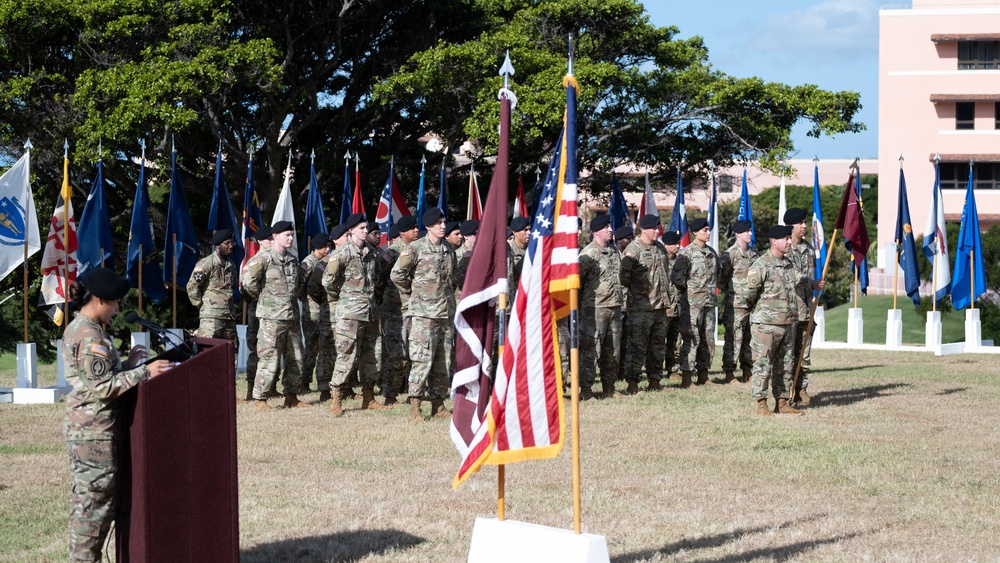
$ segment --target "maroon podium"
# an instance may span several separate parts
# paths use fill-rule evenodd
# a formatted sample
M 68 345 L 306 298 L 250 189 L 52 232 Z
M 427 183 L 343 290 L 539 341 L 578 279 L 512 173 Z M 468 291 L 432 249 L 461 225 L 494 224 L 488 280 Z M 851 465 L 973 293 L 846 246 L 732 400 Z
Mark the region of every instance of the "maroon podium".
M 190 358 L 173 349 L 159 357 L 180 363 L 159 377 L 143 382 L 124 397 L 125 437 L 119 449 L 118 491 L 120 501 L 116 518 L 116 549 L 118 562 L 172 562 L 192 561 L 218 562 L 239 561 L 239 539 L 234 346 L 230 341 L 198 338 L 198 353 Z

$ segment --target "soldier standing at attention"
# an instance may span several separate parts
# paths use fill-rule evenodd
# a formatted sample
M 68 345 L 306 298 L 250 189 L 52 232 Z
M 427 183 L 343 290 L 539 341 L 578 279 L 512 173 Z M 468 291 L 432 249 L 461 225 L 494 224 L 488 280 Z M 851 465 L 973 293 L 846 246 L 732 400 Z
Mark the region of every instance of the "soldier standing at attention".
M 625 380 L 625 366 L 630 363 L 630 357 L 628 352 L 627 335 L 628 331 L 627 304 L 627 299 L 628 291 L 623 287 L 622 320 L 622 328 L 620 336 L 620 340 L 618 376 L 617 380 Z M 634 227 L 630 225 L 624 225 L 615 230 L 615 240 L 617 249 L 621 256 L 634 239 Z
M 811 398 L 807 391 L 811 361 L 811 340 L 803 354 L 803 346 L 805 342 L 813 296 L 813 291 L 808 286 L 798 286 L 796 294 L 796 303 L 798 320 L 793 350 L 794 354 L 793 373 L 801 355 L 801 370 L 791 402 L 809 406 Z M 801 208 L 789 208 L 783 218 L 784 223 L 792 227 L 791 238 L 791 247 L 788 257 L 799 275 L 811 279 L 815 276 L 815 252 L 811 244 L 805 240 L 807 211 Z
M 330 383 L 337 356 L 334 334 L 336 327 L 336 310 L 339 297 L 339 285 L 334 292 L 329 292 L 323 283 L 323 277 L 333 253 L 333 250 L 320 260 L 312 271 L 306 285 L 306 291 L 310 298 L 326 305 L 320 309 L 320 321 L 322 328 L 318 344 L 322 349 L 320 353 L 323 359 L 322 370 L 316 369 L 317 388 L 320 393 L 320 402 L 328 400 L 332 397 Z M 336 243 L 339 249 L 346 241 L 346 228 L 342 225 L 337 225 L 330 230 L 329 237 L 332 242 L 338 240 L 343 242 Z
M 257 300 L 251 297 L 245 290 L 240 281 L 240 290 L 247 304 L 247 326 L 246 341 L 248 354 L 246 375 L 247 381 L 247 393 L 244 401 L 253 401 L 253 388 L 256 377 L 259 360 L 257 351 L 258 343 L 259 321 L 256 312 Z M 271 229 L 267 226 L 260 226 L 253 236 L 260 246 L 261 251 L 265 250 L 271 246 Z M 252 264 L 256 259 L 256 255 L 247 261 L 246 266 Z
M 376 249 L 379 249 L 381 243 L 381 232 L 377 222 L 372 221 L 367 223 L 368 231 L 366 239 L 369 245 Z M 380 249 L 378 254 L 382 253 Z
M 690 228 L 693 238 L 692 243 L 680 250 L 670 275 L 672 283 L 681 290 L 680 309 L 682 326 L 682 343 L 680 355 L 682 374 L 682 388 L 690 387 L 692 379 L 697 369 L 697 385 L 703 385 L 708 382 L 708 372 L 714 355 L 715 317 L 717 305 L 716 291 L 720 270 L 719 258 L 715 250 L 707 244 L 711 235 L 707 219 L 700 218 L 691 221 Z
M 341 402 L 342 390 L 349 376 L 358 372 L 362 390 L 361 410 L 378 410 L 388 408 L 374 401 L 374 387 L 379 374 L 375 361 L 376 347 L 380 330 L 374 307 L 376 252 L 367 241 L 367 225 L 361 213 L 350 216 L 343 226 L 347 228 L 348 243 L 336 250 L 331 257 L 323 275 L 323 285 L 328 288 L 335 284 L 340 286 L 334 335 L 337 357 L 331 382 L 332 392 L 330 413 L 335 416 L 343 414 Z
M 579 258 L 580 284 L 581 357 L 580 366 L 580 401 L 593 398 L 592 387 L 596 378 L 596 370 L 599 363 L 602 385 L 602 398 L 614 398 L 620 358 L 620 347 L 622 296 L 620 279 L 621 257 L 613 242 L 613 234 L 610 215 L 598 215 L 591 220 L 590 225 L 593 241 L 581 251 Z
M 308 292 L 308 283 L 313 273 L 323 261 L 330 251 L 329 234 L 319 233 L 310 240 L 311 251 L 299 265 L 300 271 L 298 278 L 297 295 L 302 313 L 302 326 L 304 341 L 303 354 L 302 391 L 307 392 L 312 382 L 314 369 L 320 374 L 326 369 L 324 348 L 320 345 L 323 332 L 329 332 L 328 309 L 325 316 L 323 310 L 327 304 L 325 294 L 318 295 L 319 299 L 312 297 Z M 321 401 L 325 399 L 321 391 Z M 317 383 L 321 377 L 317 375 Z
M 456 288 L 456 306 L 461 298 L 461 291 L 464 284 L 465 277 L 471 258 L 480 224 L 479 220 L 468 220 L 461 223 L 460 231 L 463 238 L 463 244 L 456 251 L 456 257 L 458 265 L 455 282 Z
M 665 373 L 668 378 L 675 373 L 678 363 L 678 341 L 680 333 L 681 319 L 679 312 L 680 291 L 670 282 L 668 288 L 668 305 L 666 309 L 666 320 Z M 667 273 L 671 272 L 679 250 L 680 234 L 675 231 L 668 231 L 660 238 L 667 253 Z
M 284 358 L 284 372 L 281 377 L 285 408 L 309 407 L 298 399 L 301 380 L 302 350 L 298 305 L 296 298 L 299 271 L 297 258 L 289 249 L 292 245 L 294 232 L 291 223 L 287 221 L 280 221 L 271 228 L 273 241 L 270 248 L 259 253 L 253 262 L 245 268 L 243 275 L 243 285 L 248 294 L 258 301 L 257 312 L 260 322 L 258 353 L 260 364 L 254 386 L 253 394 L 256 409 L 268 410 L 265 393 L 279 375 L 279 359 Z
M 223 229 L 215 232 L 212 241 L 214 252 L 198 261 L 187 284 L 187 294 L 192 304 L 199 309 L 199 328 L 196 335 L 205 338 L 218 338 L 232 341 L 236 340 L 235 321 L 232 298 L 236 287 L 236 270 L 229 258 L 234 248 L 233 231 L 229 229 Z
M 510 226 L 512 238 L 508 244 L 510 250 L 511 264 L 511 274 L 508 286 L 508 311 L 514 301 L 518 285 L 527 246 L 530 239 L 530 223 L 528 217 L 513 217 Z
M 427 229 L 426 236 L 414 242 L 402 251 L 389 276 L 404 300 L 408 300 L 408 314 L 411 322 L 408 349 L 411 362 L 408 393 L 412 421 L 422 421 L 421 398 L 425 390 L 431 401 L 431 413 L 433 417 L 446 418 L 450 415 L 443 403 L 450 392 L 449 362 L 451 351 L 448 347 L 448 333 L 453 330 L 449 313 L 454 307 L 454 275 L 458 263 L 450 246 L 444 243 L 445 221 L 440 210 L 435 208 L 425 212 L 421 220 Z
M 401 253 L 417 238 L 419 232 L 415 218 L 411 216 L 403 216 L 390 228 L 397 231 L 395 239 L 379 258 L 380 282 L 383 286 L 380 313 L 383 336 L 382 387 L 385 406 L 397 405 L 397 395 L 407 392 L 405 383 L 410 367 L 407 336 L 409 331 L 410 321 L 407 311 L 407 302 L 390 278 L 390 274 Z
M 627 394 L 638 393 L 640 374 L 644 366 L 648 380 L 647 391 L 658 391 L 662 389 L 660 382 L 664 363 L 666 336 L 666 310 L 669 306 L 668 295 L 669 275 L 666 250 L 658 238 L 658 229 L 661 223 L 658 215 L 648 214 L 639 219 L 640 236 L 627 247 L 621 260 L 620 280 L 623 291 L 627 292 L 629 363 L 626 367 Z
M 79 309 L 63 334 L 62 348 L 66 381 L 72 388 L 66 397 L 66 413 L 63 426 L 69 456 L 72 487 L 72 507 L 69 520 L 70 541 L 69 548 L 71 561 L 101 561 L 102 548 L 115 517 L 117 502 L 116 494 L 117 452 L 115 441 L 124 430 L 118 420 L 121 415 L 118 400 L 125 392 L 147 379 L 158 376 L 169 369 L 169 362 L 161 359 L 134 368 L 149 357 L 145 347 L 136 346 L 129 353 L 127 368 L 123 367 L 117 348 L 102 326 L 110 322 L 119 309 L 119 302 L 129 291 L 129 282 L 106 268 L 92 268 L 69 286 L 68 293 L 73 309 Z
M 456 253 L 457 254 L 464 241 L 461 231 L 461 222 L 456 221 L 446 223 L 446 232 L 445 239 Z
M 732 225 L 736 243 L 720 255 L 721 268 L 720 285 L 723 294 L 724 306 L 722 321 L 725 328 L 725 334 L 722 366 L 725 374 L 725 383 L 748 382 L 751 376 L 752 356 L 750 346 L 750 312 L 749 305 L 744 299 L 747 271 L 760 254 L 750 246 L 752 238 L 752 223 L 747 220 L 738 220 Z M 738 381 L 735 375 L 738 360 L 742 372 L 742 378 Z
M 788 414 L 801 415 L 801 411 L 790 406 L 789 401 L 794 355 L 792 348 L 797 320 L 796 291 L 801 286 L 822 289 L 826 284 L 798 274 L 787 255 L 791 248 L 791 226 L 773 226 L 768 233 L 770 246 L 768 251 L 754 262 L 747 274 L 745 301 L 752 307 L 751 320 L 751 344 L 753 351 L 753 364 L 751 382 L 751 395 L 757 403 L 757 413 L 763 416 L 773 416 L 767 405 L 767 392 L 769 387 L 777 401 L 773 412 Z

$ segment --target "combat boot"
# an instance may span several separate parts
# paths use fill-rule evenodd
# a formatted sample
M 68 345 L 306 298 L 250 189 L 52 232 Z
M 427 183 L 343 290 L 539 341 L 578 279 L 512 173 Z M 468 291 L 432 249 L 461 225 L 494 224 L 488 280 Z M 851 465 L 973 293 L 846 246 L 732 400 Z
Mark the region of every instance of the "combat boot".
M 299 400 L 296 394 L 292 393 L 284 395 L 284 399 L 283 408 L 308 408 L 309 405 Z
M 342 399 L 341 394 L 339 390 L 334 390 L 336 391 L 332 391 L 330 400 L 331 402 L 329 411 L 330 415 L 339 417 L 343 415 L 342 403 Z
M 684 370 L 681 374 L 681 383 L 680 388 L 689 388 L 692 384 L 692 378 L 694 375 L 693 371 Z
M 794 408 L 789 404 L 788 399 L 784 398 L 779 398 L 776 406 L 774 412 L 781 414 L 802 415 L 803 411 Z
M 797 403 L 801 405 L 807 406 L 811 404 L 811 398 L 806 389 L 802 388 L 797 395 Z
M 761 398 L 757 400 L 757 409 L 756 413 L 762 416 L 768 417 L 772 417 L 773 415 L 768 406 L 766 398 Z
M 742 368 L 742 380 L 740 380 L 744 383 L 748 383 L 751 379 L 752 375 L 752 370 L 753 369 L 749 368 L 744 367 L 746 368 Z
M 734 383 L 738 383 L 738 381 L 734 374 L 733 370 L 726 370 L 724 374 L 724 378 L 723 383 L 728 383 L 730 384 Z
M 255 410 L 268 411 L 271 410 L 265 399 L 253 400 Z
M 618 397 L 621 395 L 616 390 L 613 382 L 602 382 L 602 393 L 600 397 L 602 399 L 609 399 Z
M 397 399 L 395 395 L 389 395 L 384 398 L 384 406 L 391 408 L 394 406 L 399 404 Z
M 591 387 L 585 386 L 581 386 L 579 390 L 579 401 L 585 401 L 594 399 L 594 394 Z
M 625 393 L 627 395 L 634 395 L 638 393 L 639 389 L 638 382 L 634 381 L 630 381 L 627 386 Z
M 253 397 L 253 382 L 249 382 L 248 384 L 247 391 L 245 399 L 241 400 L 244 402 L 250 402 L 254 400 Z
M 444 399 L 431 399 L 431 417 L 440 419 L 441 418 L 450 418 L 451 412 L 446 408 L 444 403 Z
M 697 376 L 696 385 L 706 385 L 709 381 L 708 374 L 708 370 L 697 370 Z
M 362 389 L 362 395 L 361 410 L 387 410 L 391 408 L 378 403 L 375 401 L 373 388 L 370 387 Z
M 423 422 L 423 416 L 421 410 L 421 399 L 418 397 L 409 397 L 410 410 L 411 420 L 414 422 Z
M 320 394 L 319 398 L 319 402 L 323 402 L 327 401 L 331 399 L 331 392 L 328 390 L 324 391 L 321 391 Z
M 660 391 L 664 390 L 659 380 L 649 380 L 646 390 L 650 392 Z

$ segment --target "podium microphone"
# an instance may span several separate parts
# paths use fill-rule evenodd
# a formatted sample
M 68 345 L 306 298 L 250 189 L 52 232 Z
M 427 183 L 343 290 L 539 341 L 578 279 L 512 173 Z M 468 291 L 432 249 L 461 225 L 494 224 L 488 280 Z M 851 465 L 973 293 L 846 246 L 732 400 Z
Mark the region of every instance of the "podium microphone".
M 195 349 L 192 349 L 191 345 L 159 325 L 147 319 L 142 318 L 134 311 L 129 311 L 124 316 L 125 322 L 142 326 L 158 337 L 162 342 L 167 343 L 174 344 L 177 349 L 187 353 L 189 358 L 197 353 Z

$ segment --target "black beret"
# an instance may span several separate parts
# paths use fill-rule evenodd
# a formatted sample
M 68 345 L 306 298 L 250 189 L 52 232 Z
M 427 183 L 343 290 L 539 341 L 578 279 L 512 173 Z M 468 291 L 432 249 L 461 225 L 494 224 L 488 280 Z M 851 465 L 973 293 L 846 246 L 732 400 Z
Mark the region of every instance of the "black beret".
M 661 238 L 661 241 L 666 245 L 670 245 L 679 244 L 681 237 L 679 232 L 675 231 L 666 231 Z
M 271 232 L 272 235 L 290 231 L 294 230 L 293 229 L 292 223 L 288 221 L 280 221 L 271 226 Z
M 367 225 L 367 226 L 369 233 L 376 232 L 380 232 L 380 228 L 377 222 L 371 221 L 369 221 Z
M 523 216 L 519 216 L 513 218 L 510 224 L 510 230 L 513 232 L 519 232 L 530 227 L 530 222 L 528 218 Z
M 404 216 L 394 223 L 393 227 L 397 229 L 397 237 L 398 233 L 405 232 L 411 230 L 417 226 L 416 218 L 412 216 Z M 389 238 L 397 238 L 391 236 Z
M 441 210 L 437 208 L 431 208 L 424 213 L 422 217 L 422 222 L 425 227 L 431 226 L 435 224 L 443 218 L 443 214 Z
M 747 220 L 738 220 L 734 222 L 732 228 L 734 233 L 743 233 L 751 230 L 753 225 L 751 221 Z
M 480 221 L 476 220 L 468 220 L 461 223 L 460 232 L 464 236 L 476 235 L 480 226 Z
M 692 220 L 689 224 L 689 228 L 691 232 L 698 231 L 708 226 L 708 220 L 705 218 L 699 218 Z
M 445 236 L 449 235 L 455 231 L 460 231 L 461 222 L 457 221 L 453 221 L 446 224 L 445 232 Z
M 331 241 L 335 241 L 343 237 L 346 233 L 349 227 L 347 227 L 345 223 L 336 226 L 332 228 L 329 234 Z
M 393 224 L 390 228 L 388 233 L 387 238 L 391 240 L 399 237 L 399 231 L 398 226 L 397 224 Z
M 351 229 L 359 224 L 364 223 L 366 218 L 364 214 L 356 213 L 349 216 L 347 220 L 342 223 L 345 229 Z
M 255 232 L 253 236 L 257 241 L 265 240 L 271 237 L 272 233 L 271 227 L 267 226 L 260 226 Z
M 311 246 L 314 250 L 324 248 L 330 244 L 330 236 L 326 233 L 320 233 L 313 236 L 311 240 Z
M 634 238 L 634 227 L 627 225 L 625 225 L 615 230 L 615 240 L 622 240 L 628 238 Z
M 786 225 L 792 225 L 800 223 L 806 220 L 807 214 L 807 210 L 800 208 L 788 208 L 784 215 L 783 220 Z
M 591 232 L 599 231 L 605 228 L 611 224 L 611 216 L 606 214 L 602 215 L 598 215 L 593 218 L 590 223 L 590 228 Z
M 643 229 L 649 229 L 654 228 L 662 224 L 659 215 L 647 214 L 639 219 L 639 227 Z
M 513 232 L 509 226 L 507 229 L 506 238 L 508 239 L 512 237 L 513 233 Z
M 214 233 L 211 243 L 213 247 L 221 244 L 226 241 L 233 239 L 233 231 L 230 229 L 220 229 Z
M 124 278 L 119 277 L 113 270 L 101 267 L 88 269 L 77 281 L 91 294 L 99 298 L 107 300 L 118 300 L 122 298 L 129 292 L 130 286 L 128 281 Z
M 769 239 L 779 239 L 791 236 L 792 228 L 790 225 L 775 225 L 769 229 L 768 234 Z

